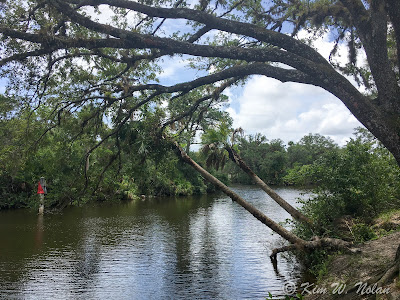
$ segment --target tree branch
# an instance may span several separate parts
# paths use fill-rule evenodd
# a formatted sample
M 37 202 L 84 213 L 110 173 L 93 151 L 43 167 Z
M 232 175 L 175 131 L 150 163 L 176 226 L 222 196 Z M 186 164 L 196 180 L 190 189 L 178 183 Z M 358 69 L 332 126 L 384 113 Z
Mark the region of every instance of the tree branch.
M 321 64 L 327 64 L 326 60 L 317 52 L 312 48 L 284 34 L 262 28 L 258 26 L 246 23 L 220 18 L 202 11 L 184 8 L 169 8 L 153 7 L 127 0 L 89 0 L 81 2 L 85 5 L 95 5 L 106 4 L 117 7 L 124 8 L 147 14 L 148 16 L 157 17 L 177 19 L 186 19 L 202 23 L 211 28 L 233 33 L 241 35 L 245 35 L 276 46 L 284 48 L 288 51 L 303 57 L 313 62 Z
M 187 116 L 188 116 L 194 113 L 200 104 L 205 101 L 213 98 L 214 99 L 218 98 L 223 91 L 228 87 L 235 83 L 238 79 L 234 78 L 224 83 L 219 87 L 214 90 L 214 92 L 201 98 L 200 98 L 191 105 L 188 110 L 187 110 L 179 115 L 172 118 L 171 118 L 163 124 L 161 130 L 162 130 L 167 126 L 174 123 L 175 122 L 180 120 Z
M 51 2 L 60 12 L 65 14 L 74 21 L 85 27 L 98 32 L 115 36 L 121 40 L 125 40 L 126 46 L 129 45 L 133 48 L 155 48 L 165 50 L 169 52 L 186 54 L 205 57 L 216 57 L 236 59 L 241 60 L 267 62 L 265 61 L 280 62 L 293 67 L 293 68 L 312 71 L 309 65 L 323 65 L 327 68 L 331 68 L 328 62 L 320 56 L 320 54 L 310 47 L 294 39 L 282 34 L 271 31 L 265 36 L 279 34 L 280 47 L 285 48 L 286 43 L 289 43 L 285 40 L 290 38 L 291 44 L 296 46 L 293 52 L 285 51 L 275 48 L 253 49 L 246 49 L 234 47 L 229 47 L 202 45 L 196 45 L 167 38 L 161 38 L 125 30 L 108 25 L 101 24 L 79 14 L 68 5 L 57 0 Z M 249 24 L 239 22 L 234 25 L 246 27 L 248 24 L 253 32 L 263 31 L 263 29 Z M 225 25 L 228 20 L 221 19 Z M 131 4 L 138 4 L 134 2 L 126 1 Z M 303 53 L 310 53 L 307 57 Z M 186 13 L 192 12 L 184 9 Z M 171 9 L 179 11 L 183 9 Z M 299 47 L 305 51 L 299 51 Z M 259 40 L 263 40 L 261 35 Z
M 392 25 L 395 33 L 397 53 L 397 58 L 398 68 L 400 64 L 400 1 L 394 0 L 386 0 L 387 5 L 387 9 L 390 19 Z
M 400 96 L 400 91 L 395 74 L 392 69 L 388 58 L 387 39 L 387 30 L 388 12 L 385 7 L 385 1 L 371 1 L 368 12 L 360 0 L 340 0 L 349 11 L 352 17 L 352 21 L 357 30 L 364 47 L 369 65 L 373 75 L 378 92 L 378 96 L 384 109 L 389 113 L 395 112 L 400 114 L 400 104 L 398 100 Z M 391 7 L 390 9 L 395 9 L 395 7 Z

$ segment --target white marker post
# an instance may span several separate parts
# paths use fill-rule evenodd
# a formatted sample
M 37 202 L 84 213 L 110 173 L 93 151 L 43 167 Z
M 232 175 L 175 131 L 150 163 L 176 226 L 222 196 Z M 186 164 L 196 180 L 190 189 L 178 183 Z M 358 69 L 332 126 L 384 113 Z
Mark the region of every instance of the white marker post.
M 39 215 L 43 215 L 44 211 L 44 195 L 47 194 L 46 182 L 44 177 L 41 177 L 39 182 L 38 185 L 38 190 L 37 194 L 39 195 Z

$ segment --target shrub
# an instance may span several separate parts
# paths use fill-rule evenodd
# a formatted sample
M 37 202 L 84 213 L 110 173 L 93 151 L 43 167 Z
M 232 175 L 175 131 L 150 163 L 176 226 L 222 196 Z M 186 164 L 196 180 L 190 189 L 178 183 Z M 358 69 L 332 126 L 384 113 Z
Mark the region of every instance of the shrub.
M 303 202 L 303 212 L 313 219 L 321 234 L 336 235 L 338 229 L 335 225 L 334 221 L 344 216 L 350 216 L 354 218 L 359 218 L 360 223 L 368 224 L 380 213 L 386 210 L 392 209 L 399 204 L 399 190 L 400 174 L 399 169 L 392 155 L 376 141 L 364 137 L 351 140 L 342 150 L 329 152 L 313 163 L 311 172 L 318 186 L 313 190 L 314 194 L 309 200 Z M 364 240 L 374 237 L 361 225 L 355 229 L 360 240 Z M 307 237 L 315 233 L 298 225 L 296 229 Z

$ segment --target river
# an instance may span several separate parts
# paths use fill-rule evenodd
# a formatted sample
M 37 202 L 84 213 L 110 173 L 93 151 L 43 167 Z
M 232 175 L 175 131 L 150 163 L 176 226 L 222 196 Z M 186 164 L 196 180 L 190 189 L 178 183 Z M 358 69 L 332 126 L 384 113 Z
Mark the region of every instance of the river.
M 298 280 L 301 275 L 298 263 L 292 259 L 278 258 L 278 272 L 274 270 L 269 258 L 270 251 L 281 242 L 280 238 L 246 211 L 223 194 L 187 197 L 153 198 L 126 203 L 95 205 L 67 208 L 63 212 L 45 214 L 43 218 L 28 210 L 0 211 L 0 298 L 13 299 L 265 299 L 270 291 L 275 296 L 282 295 L 282 287 L 286 280 Z M 234 190 L 278 222 L 290 217 L 263 192 L 252 186 L 236 186 Z M 281 188 L 276 191 L 294 206 L 301 192 L 295 189 Z

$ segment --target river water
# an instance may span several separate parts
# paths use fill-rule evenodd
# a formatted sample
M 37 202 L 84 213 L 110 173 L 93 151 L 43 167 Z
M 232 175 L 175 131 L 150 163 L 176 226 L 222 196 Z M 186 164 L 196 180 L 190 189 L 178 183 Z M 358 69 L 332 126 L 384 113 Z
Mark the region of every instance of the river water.
M 223 194 L 193 197 L 155 198 L 124 203 L 67 208 L 61 213 L 51 213 L 41 217 L 28 210 L 0 211 L 0 298 L 11 299 L 265 299 L 270 291 L 275 296 L 282 295 L 282 286 L 287 281 L 297 281 L 301 275 L 297 261 L 278 258 L 278 270 L 274 270 L 269 258 L 272 249 L 281 243 L 280 238 L 246 211 Z M 276 221 L 283 221 L 289 216 L 263 192 L 253 186 L 239 186 L 234 189 Z M 286 200 L 296 206 L 296 198 L 300 196 L 299 190 L 283 188 L 276 191 Z

